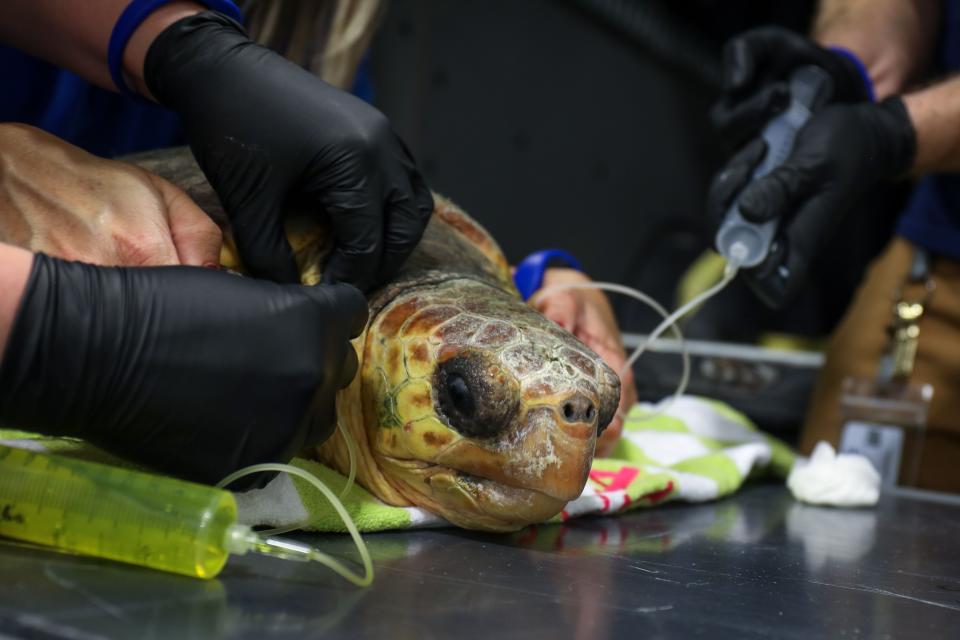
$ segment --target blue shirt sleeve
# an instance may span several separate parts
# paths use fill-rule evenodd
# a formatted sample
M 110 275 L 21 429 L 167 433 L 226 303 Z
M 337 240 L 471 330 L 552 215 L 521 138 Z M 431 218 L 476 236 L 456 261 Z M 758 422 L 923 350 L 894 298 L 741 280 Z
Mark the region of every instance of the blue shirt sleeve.
M 0 67 L 5 88 L 0 94 L 0 122 L 20 122 L 36 126 L 94 154 L 107 157 L 184 143 L 181 125 L 176 114 L 160 106 L 137 102 L 113 92 L 92 85 L 69 71 L 65 71 L 13 48 L 0 45 Z

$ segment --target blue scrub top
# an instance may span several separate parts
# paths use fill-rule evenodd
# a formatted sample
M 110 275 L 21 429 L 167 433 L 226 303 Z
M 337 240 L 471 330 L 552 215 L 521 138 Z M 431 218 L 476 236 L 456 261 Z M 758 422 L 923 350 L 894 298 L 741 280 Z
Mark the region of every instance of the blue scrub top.
M 160 106 L 134 100 L 92 85 L 76 75 L 12 48 L 0 45 L 0 66 L 4 87 L 0 95 L 0 122 L 20 122 L 34 125 L 94 154 L 107 157 L 184 143 L 179 118 L 172 112 Z
M 960 260 L 960 174 L 933 174 L 921 180 L 911 197 L 898 223 L 897 233 L 917 245 L 937 254 Z M 954 72 L 960 69 L 960 0 L 943 0 L 941 15 L 941 32 L 937 55 L 942 72 Z
M 4 85 L 0 98 L 0 122 L 19 122 L 31 124 L 99 156 L 110 157 L 141 151 L 183 144 L 186 142 L 178 116 L 166 108 L 133 99 L 92 85 L 76 75 L 12 48 L 0 45 L 0 78 Z M 372 101 L 373 93 L 368 71 L 368 61 L 365 57 L 358 70 L 352 93 L 368 102 Z

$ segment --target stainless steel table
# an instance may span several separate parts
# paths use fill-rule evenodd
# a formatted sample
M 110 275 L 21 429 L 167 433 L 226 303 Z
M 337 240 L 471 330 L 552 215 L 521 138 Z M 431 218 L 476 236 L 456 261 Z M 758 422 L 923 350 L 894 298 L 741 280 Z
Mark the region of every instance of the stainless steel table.
M 705 505 L 671 505 L 612 518 L 585 519 L 560 526 L 541 526 L 510 535 L 488 535 L 449 529 L 367 535 L 378 575 L 372 588 L 357 590 L 319 566 L 252 557 L 234 558 L 217 581 L 204 582 L 118 565 L 0 543 L 0 636 L 38 638 L 375 638 L 645 638 L 669 637 L 802 638 L 960 638 L 960 506 L 922 494 L 886 496 L 875 510 L 838 510 L 798 505 L 779 485 L 751 485 L 732 498 Z M 349 541 L 340 536 L 312 536 L 336 554 L 350 555 Z

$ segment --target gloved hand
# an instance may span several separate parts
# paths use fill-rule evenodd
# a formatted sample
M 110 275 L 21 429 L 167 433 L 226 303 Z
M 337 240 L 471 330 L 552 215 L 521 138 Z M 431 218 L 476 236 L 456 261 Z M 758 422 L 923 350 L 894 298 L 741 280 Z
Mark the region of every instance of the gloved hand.
M 60 436 L 79 437 L 132 461 L 196 481 L 214 483 L 238 468 L 265 461 L 287 461 L 305 446 L 321 442 L 331 434 L 335 421 L 335 393 L 350 382 L 357 369 L 356 355 L 348 340 L 361 332 L 367 317 L 366 300 L 350 285 L 281 285 L 195 267 L 109 268 L 69 262 L 37 254 L 0 366 L 0 424 Z
M 761 27 L 746 32 L 732 39 L 726 44 L 723 54 L 723 86 L 721 98 L 711 111 L 711 120 L 724 139 L 736 148 L 748 139 L 758 135 L 768 121 L 789 105 L 789 75 L 800 66 L 813 65 L 820 67 L 830 75 L 833 87 L 832 102 L 860 102 L 872 99 L 872 88 L 864 74 L 850 56 L 823 48 L 802 35 L 780 27 Z
M 335 250 L 324 271 L 324 282 L 347 282 L 365 290 L 391 277 L 416 246 L 433 210 L 433 199 L 409 152 L 381 113 L 366 103 L 325 83 L 281 56 L 250 41 L 239 25 L 218 13 L 204 12 L 179 20 L 163 31 L 152 43 L 143 66 L 146 85 L 158 101 L 181 115 L 193 153 L 226 208 L 243 262 L 252 274 L 284 282 L 298 282 L 298 272 L 283 230 L 281 214 L 292 201 L 314 207 L 318 214 L 328 214 L 335 230 Z
M 708 213 L 714 228 L 718 228 L 735 199 L 744 218 L 753 223 L 779 220 L 779 232 L 766 261 L 742 273 L 758 296 L 771 306 L 783 306 L 796 292 L 803 281 L 811 262 L 815 259 L 839 222 L 861 195 L 883 180 L 894 178 L 908 171 L 915 155 L 916 135 L 906 108 L 900 98 L 890 98 L 881 103 L 831 105 L 814 115 L 797 135 L 791 155 L 781 166 L 747 186 L 753 171 L 767 153 L 761 137 L 746 145 L 714 179 L 708 197 Z

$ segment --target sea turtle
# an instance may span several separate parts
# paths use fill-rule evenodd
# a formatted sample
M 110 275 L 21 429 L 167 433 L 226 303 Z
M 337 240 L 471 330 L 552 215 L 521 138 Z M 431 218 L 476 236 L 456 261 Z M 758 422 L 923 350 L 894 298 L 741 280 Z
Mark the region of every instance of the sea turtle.
M 420 245 L 392 281 L 369 295 L 370 320 L 364 333 L 353 342 L 361 362 L 358 376 L 338 397 L 338 419 L 358 444 L 357 482 L 390 505 L 419 505 L 465 528 L 506 531 L 550 518 L 581 493 L 591 466 L 596 437 L 613 417 L 619 401 L 620 379 L 600 358 L 571 335 L 523 303 L 513 285 L 507 261 L 489 233 L 449 200 L 437 195 L 435 210 Z M 183 187 L 215 220 L 225 220 L 219 202 L 187 149 L 145 153 L 129 159 Z M 318 283 L 330 235 L 316 218 L 289 213 L 287 229 L 305 284 Z M 345 473 L 348 467 L 347 445 L 339 434 L 307 455 Z M 242 270 L 227 232 L 222 263 L 231 269 Z

